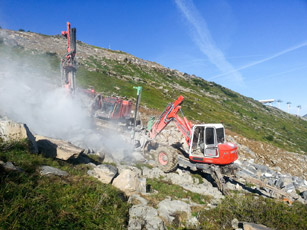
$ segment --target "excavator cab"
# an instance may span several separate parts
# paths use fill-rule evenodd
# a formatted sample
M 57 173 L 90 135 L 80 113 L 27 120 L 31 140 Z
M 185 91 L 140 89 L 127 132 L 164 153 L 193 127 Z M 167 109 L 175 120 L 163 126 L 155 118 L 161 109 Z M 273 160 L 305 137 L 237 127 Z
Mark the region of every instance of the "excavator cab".
M 238 158 L 237 148 L 234 144 L 225 142 L 225 130 L 223 124 L 202 124 L 198 125 L 194 125 L 192 129 L 192 137 L 189 152 L 189 158 L 193 161 L 201 162 L 206 163 L 223 164 L 227 164 L 231 163 Z
M 201 155 L 207 157 L 217 157 L 219 156 L 218 145 L 224 143 L 225 135 L 225 133 L 224 128 L 222 124 L 206 124 L 204 125 L 195 125 L 192 130 L 193 136 L 191 142 L 192 140 L 192 145 L 190 145 L 190 155 Z

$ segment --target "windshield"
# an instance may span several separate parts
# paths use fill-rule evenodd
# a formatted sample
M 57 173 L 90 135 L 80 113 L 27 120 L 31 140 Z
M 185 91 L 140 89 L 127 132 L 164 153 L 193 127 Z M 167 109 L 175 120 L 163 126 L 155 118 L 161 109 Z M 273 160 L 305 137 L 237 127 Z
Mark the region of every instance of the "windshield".
M 114 107 L 114 104 L 106 102 L 103 104 L 102 112 L 103 111 L 108 114 L 112 112 Z
M 224 134 L 224 128 L 218 128 L 216 129 L 217 137 L 217 142 L 220 143 L 224 143 L 225 139 Z
M 214 143 L 214 128 L 208 127 L 210 128 L 206 128 L 206 144 L 209 145 L 213 145 Z

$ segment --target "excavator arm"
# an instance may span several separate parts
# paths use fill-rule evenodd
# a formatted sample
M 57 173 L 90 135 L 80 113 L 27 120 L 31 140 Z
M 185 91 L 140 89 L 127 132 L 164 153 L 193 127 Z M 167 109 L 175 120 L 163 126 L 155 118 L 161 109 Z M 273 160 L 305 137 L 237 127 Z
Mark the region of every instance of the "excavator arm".
M 151 130 L 150 131 L 149 136 L 152 140 L 153 139 L 172 121 L 174 121 L 177 127 L 182 133 L 185 137 L 185 139 L 188 145 L 190 145 L 190 143 L 192 135 L 192 128 L 193 124 L 185 118 L 180 106 L 183 102 L 184 101 L 184 97 L 183 96 L 179 96 L 175 102 L 169 104 L 166 108 L 162 113 L 159 118 L 153 125 Z M 182 116 L 181 118 L 178 114 L 180 110 Z

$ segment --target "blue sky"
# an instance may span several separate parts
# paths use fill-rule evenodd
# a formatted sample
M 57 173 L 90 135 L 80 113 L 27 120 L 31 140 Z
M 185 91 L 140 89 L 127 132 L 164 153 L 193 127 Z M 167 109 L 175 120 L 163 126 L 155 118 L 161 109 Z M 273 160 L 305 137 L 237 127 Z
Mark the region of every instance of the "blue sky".
M 286 101 L 292 102 L 290 112 L 296 114 L 298 105 L 302 106 L 300 115 L 307 114 L 307 0 L 193 0 L 148 0 L 78 1 L 60 1 L 0 0 L 0 27 L 14 30 L 23 29 L 51 35 L 58 34 L 65 29 L 66 21 L 70 21 L 72 25 L 77 28 L 77 36 L 79 40 L 94 45 L 124 51 L 144 59 L 154 61 L 168 67 L 199 76 L 207 80 L 215 82 L 254 99 L 282 99 L 281 109 L 287 111 Z

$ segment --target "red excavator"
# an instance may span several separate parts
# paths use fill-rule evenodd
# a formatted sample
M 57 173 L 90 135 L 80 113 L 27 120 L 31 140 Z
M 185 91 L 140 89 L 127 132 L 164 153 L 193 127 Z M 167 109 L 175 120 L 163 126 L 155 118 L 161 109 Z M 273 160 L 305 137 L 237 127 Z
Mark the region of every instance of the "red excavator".
M 159 117 L 153 124 L 151 128 L 149 126 L 149 140 L 146 144 L 148 150 L 153 150 L 155 159 L 159 167 L 165 172 L 169 172 L 175 169 L 179 165 L 193 169 L 200 169 L 207 173 L 211 174 L 221 191 L 225 192 L 223 186 L 223 178 L 222 174 L 233 173 L 234 167 L 231 166 L 233 162 L 238 159 L 238 153 L 236 144 L 225 142 L 225 129 L 223 124 L 193 124 L 186 119 L 181 109 L 181 105 L 184 100 L 184 96 L 179 96 L 175 102 L 169 104 Z M 167 146 L 156 142 L 156 138 L 170 122 L 174 122 L 185 138 L 186 145 L 176 146 Z M 180 111 L 182 117 L 178 116 Z

